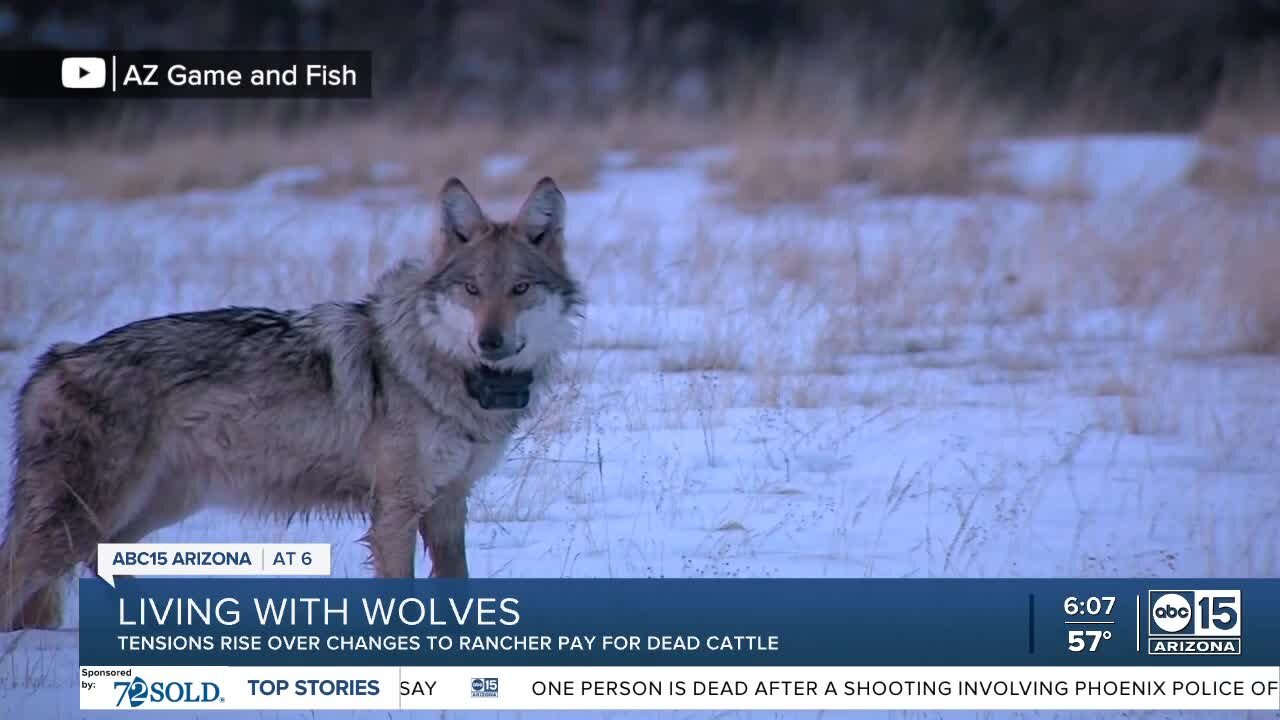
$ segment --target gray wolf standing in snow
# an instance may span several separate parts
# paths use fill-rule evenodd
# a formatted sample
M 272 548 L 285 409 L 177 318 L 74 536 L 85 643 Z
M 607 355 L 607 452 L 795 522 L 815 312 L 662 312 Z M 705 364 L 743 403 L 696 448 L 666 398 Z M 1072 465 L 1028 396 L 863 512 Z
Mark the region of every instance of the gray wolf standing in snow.
M 354 511 L 368 515 L 371 564 L 379 577 L 413 577 L 416 537 L 419 533 L 431 558 L 433 577 L 467 576 L 464 534 L 469 490 L 499 462 L 517 425 L 545 396 L 558 359 L 573 341 L 583 301 L 564 259 L 565 199 L 551 178 L 543 178 L 510 222 L 492 222 L 459 179 L 450 179 L 440 192 L 440 230 L 431 262 L 405 261 L 384 274 L 363 301 L 326 303 L 290 311 L 238 307 L 165 316 L 131 323 L 84 344 L 60 343 L 40 357 L 17 399 L 12 499 L 6 536 L 0 548 L 0 629 L 57 626 L 61 615 L 61 583 L 80 562 L 94 562 L 97 542 L 135 542 L 208 506 L 285 515 Z

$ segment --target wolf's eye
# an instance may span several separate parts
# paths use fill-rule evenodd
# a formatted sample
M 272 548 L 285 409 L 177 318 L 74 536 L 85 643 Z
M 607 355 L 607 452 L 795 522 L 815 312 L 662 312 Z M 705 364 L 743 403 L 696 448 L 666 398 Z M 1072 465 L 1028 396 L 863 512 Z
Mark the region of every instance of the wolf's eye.
M 480 292 L 478 287 L 474 283 L 468 282 L 463 285 L 467 293 L 474 296 L 478 296 Z
M 530 287 L 530 283 L 526 282 L 521 282 L 516 284 L 512 287 L 511 291 L 513 295 L 522 295 L 528 291 Z

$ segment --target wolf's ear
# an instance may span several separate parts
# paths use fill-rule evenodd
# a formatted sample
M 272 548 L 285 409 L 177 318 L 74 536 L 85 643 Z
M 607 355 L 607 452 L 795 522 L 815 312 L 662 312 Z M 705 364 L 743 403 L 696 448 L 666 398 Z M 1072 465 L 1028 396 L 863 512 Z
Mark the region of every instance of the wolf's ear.
M 543 177 L 535 186 L 517 214 L 514 222 L 524 233 L 531 244 L 538 246 L 549 246 L 558 245 L 562 236 L 565 218 L 565 198 L 551 177 Z
M 450 247 L 468 242 L 475 231 L 487 223 L 486 217 L 471 193 L 458 178 L 454 177 L 446 181 L 439 195 L 442 234 L 446 247 Z

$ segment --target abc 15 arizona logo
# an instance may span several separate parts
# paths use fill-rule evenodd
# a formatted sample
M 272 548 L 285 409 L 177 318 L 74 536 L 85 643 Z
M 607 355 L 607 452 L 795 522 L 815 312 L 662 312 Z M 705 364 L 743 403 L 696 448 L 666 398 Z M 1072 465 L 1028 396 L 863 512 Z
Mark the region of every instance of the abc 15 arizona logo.
M 1148 654 L 1200 655 L 1239 655 L 1241 651 L 1241 631 L 1242 623 L 1241 592 L 1237 590 L 1148 590 Z

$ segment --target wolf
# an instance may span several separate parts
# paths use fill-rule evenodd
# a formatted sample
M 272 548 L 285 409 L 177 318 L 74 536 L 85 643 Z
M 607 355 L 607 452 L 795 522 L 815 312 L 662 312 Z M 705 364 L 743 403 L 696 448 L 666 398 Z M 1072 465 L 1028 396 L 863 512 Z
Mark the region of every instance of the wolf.
M 82 561 L 93 565 L 98 542 L 136 542 L 207 507 L 291 517 L 325 512 L 354 513 L 368 518 L 367 544 L 373 571 L 378 577 L 412 577 L 418 535 L 428 551 L 434 577 L 467 577 L 465 534 L 468 492 L 501 459 L 517 425 L 547 399 L 562 355 L 573 343 L 582 315 L 583 297 L 565 262 L 565 198 L 551 177 L 538 181 L 512 220 L 491 221 L 462 182 L 451 177 L 440 190 L 438 235 L 425 260 L 404 260 L 383 274 L 365 298 L 289 310 L 235 307 L 157 317 L 124 325 L 88 342 L 56 344 L 39 358 L 17 397 L 13 480 L 7 529 L 0 551 L 0 630 L 59 625 L 62 583 Z

